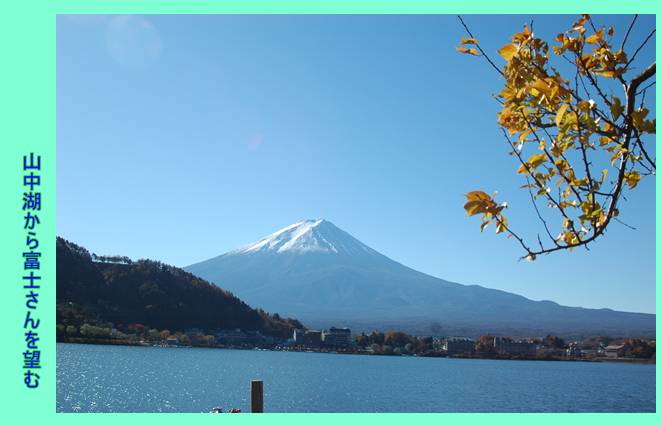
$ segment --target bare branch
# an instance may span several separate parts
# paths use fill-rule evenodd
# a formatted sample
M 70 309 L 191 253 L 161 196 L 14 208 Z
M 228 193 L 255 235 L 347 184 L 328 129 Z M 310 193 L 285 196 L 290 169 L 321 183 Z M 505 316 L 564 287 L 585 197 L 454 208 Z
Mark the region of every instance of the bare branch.
M 640 51 L 652 37 L 656 32 L 656 29 L 653 29 L 639 47 L 638 47 L 633 55 L 627 63 L 626 62 L 625 69 L 629 68 L 629 65 L 633 62 L 637 55 Z
M 557 246 L 559 245 L 555 238 L 552 235 L 545 220 L 542 216 L 539 210 L 532 191 L 530 187 L 530 180 L 527 175 L 526 181 L 527 179 L 528 190 L 532 204 L 540 221 L 541 221 L 550 240 Z M 540 246 L 542 250 L 545 250 L 540 239 L 538 235 L 538 241 Z
M 627 30 L 621 45 L 620 48 L 621 52 L 623 50 L 626 43 L 629 35 L 638 17 L 638 14 L 635 14 Z
M 651 87 L 656 84 L 656 81 L 653 81 L 646 86 L 635 94 L 635 95 L 644 94 L 645 96 L 646 91 Z
M 629 225 L 621 220 L 615 217 L 614 220 L 619 223 L 632 230 L 636 230 L 637 228 L 630 225 Z
M 481 47 L 477 41 L 476 44 L 475 44 L 477 48 L 493 68 L 502 76 L 504 76 L 504 74 L 502 70 L 494 64 L 494 63 Z M 468 35 L 472 38 L 476 39 L 467 26 L 460 15 L 457 15 L 457 16 Z
M 596 34 L 598 31 L 594 23 L 592 18 L 589 14 L 588 19 L 589 23 L 591 26 L 592 29 Z
M 656 170 L 656 165 L 655 160 L 652 159 L 649 155 L 646 149 L 645 149 L 641 140 L 639 132 L 638 133 L 635 128 L 635 135 L 638 147 L 646 159 L 652 167 L 652 168 Z
M 529 247 L 525 244 L 524 240 L 515 233 L 504 223 L 500 220 L 498 216 L 495 216 L 495 218 L 496 222 L 504 228 L 508 234 L 514 237 L 520 244 L 529 255 L 532 255 L 532 252 Z M 526 256 L 522 257 L 525 258 Z
M 637 77 L 633 78 L 628 89 L 628 92 L 632 92 L 630 96 L 634 98 L 634 95 L 641 84 L 656 74 L 656 64 L 657 63 L 653 62 L 640 74 Z M 634 105 L 631 106 L 634 107 Z

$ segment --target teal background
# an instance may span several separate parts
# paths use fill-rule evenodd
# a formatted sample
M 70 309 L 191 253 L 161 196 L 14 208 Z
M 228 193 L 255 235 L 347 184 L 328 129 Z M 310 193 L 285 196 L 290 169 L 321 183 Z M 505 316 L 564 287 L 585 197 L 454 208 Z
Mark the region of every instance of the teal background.
M 55 409 L 55 211 L 56 157 L 55 152 L 55 15 L 59 13 L 452 13 L 605 13 L 657 13 L 659 2 L 651 1 L 585 1 L 581 3 L 574 1 L 536 2 L 526 1 L 409 1 L 200 1 L 67 1 L 44 0 L 3 2 L 0 8 L 0 39 L 2 43 L 0 90 L 0 238 L 0 269 L 2 290 L 0 317 L 5 327 L 0 362 L 0 406 L 3 418 L 11 424 L 27 422 L 35 424 L 115 424 L 119 421 L 129 424 L 157 421 L 163 424 L 178 424 L 185 420 L 208 424 L 222 422 L 240 424 L 264 422 L 307 424 L 311 421 L 326 423 L 341 422 L 363 423 L 375 421 L 390 424 L 406 422 L 479 424 L 489 421 L 498 424 L 558 423 L 581 424 L 591 423 L 614 424 L 631 421 L 653 422 L 657 414 L 321 414 L 278 414 L 226 416 L 220 417 L 201 414 L 56 414 Z M 25 346 L 22 327 L 25 311 L 21 278 L 25 232 L 22 228 L 22 156 L 30 151 L 42 156 L 42 209 L 38 231 L 42 253 L 42 285 L 38 313 L 41 320 L 42 377 L 39 389 L 27 389 L 23 383 L 21 357 Z M 656 188 L 657 200 L 661 192 Z

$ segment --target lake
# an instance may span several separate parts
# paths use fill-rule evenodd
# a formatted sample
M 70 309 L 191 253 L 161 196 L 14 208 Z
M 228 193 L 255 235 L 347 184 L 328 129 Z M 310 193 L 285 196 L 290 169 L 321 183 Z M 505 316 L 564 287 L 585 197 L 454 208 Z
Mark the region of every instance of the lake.
M 239 408 L 244 412 L 250 411 L 250 380 L 264 380 L 264 412 L 655 412 L 655 365 L 610 363 L 523 361 L 373 356 L 221 349 L 108 346 L 57 343 L 57 412 L 208 412 L 212 407 Z

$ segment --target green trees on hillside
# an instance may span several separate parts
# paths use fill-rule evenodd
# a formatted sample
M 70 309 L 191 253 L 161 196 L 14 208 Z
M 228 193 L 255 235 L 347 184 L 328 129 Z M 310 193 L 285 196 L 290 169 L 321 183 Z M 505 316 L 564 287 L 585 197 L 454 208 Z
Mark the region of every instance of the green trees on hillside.
M 199 328 L 205 330 L 234 329 L 255 330 L 270 336 L 289 337 L 293 328 L 303 328 L 302 324 L 295 320 L 253 309 L 230 293 L 181 269 L 155 261 L 143 260 L 128 263 L 120 255 L 111 258 L 122 262 L 99 262 L 85 249 L 58 237 L 57 242 L 57 320 L 64 328 L 59 330 L 60 336 L 68 335 L 68 326 L 77 327 L 79 336 L 109 337 L 113 328 L 135 335 L 144 335 L 146 331 L 136 329 L 148 326 L 147 337 L 161 339 L 161 333 L 165 330 L 173 334 L 189 328 Z M 134 330 L 128 329 L 132 323 Z M 105 324 L 113 324 L 110 328 Z

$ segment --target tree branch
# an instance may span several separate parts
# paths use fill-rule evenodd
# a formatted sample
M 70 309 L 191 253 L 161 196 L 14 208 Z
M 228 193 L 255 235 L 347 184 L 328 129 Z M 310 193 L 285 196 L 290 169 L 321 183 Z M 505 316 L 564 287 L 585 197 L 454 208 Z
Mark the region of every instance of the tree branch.
M 517 111 L 523 116 L 514 124 L 507 117 L 500 127 L 512 153 L 516 156 L 526 173 L 527 188 L 537 216 L 554 246 L 545 247 L 541 239 L 541 234 L 536 234 L 540 250 L 534 250 L 505 224 L 505 217 L 494 216 L 498 224 L 519 242 L 528 255 L 522 258 L 534 259 L 539 255 L 582 246 L 588 250 L 590 243 L 605 233 L 611 219 L 634 229 L 617 218 L 620 199 L 627 200 L 623 192 L 627 173 L 640 173 L 645 176 L 644 169 L 654 174 L 655 161 L 645 149 L 640 133 L 634 125 L 633 114 L 637 106 L 637 96 L 641 94 L 642 107 L 648 88 L 656 83 L 651 83 L 640 89 L 656 72 L 655 61 L 628 83 L 622 75 L 616 76 L 615 81 L 621 83 L 625 93 L 624 106 L 617 117 L 612 118 L 616 106 L 599 85 L 596 76 L 589 71 L 582 48 L 575 48 L 576 61 L 572 61 L 563 55 L 558 54 L 577 68 L 574 90 L 567 82 L 563 98 L 542 106 L 544 98 L 525 100 L 518 98 L 503 106 L 510 108 L 509 112 Z M 595 159 L 588 154 L 598 146 L 590 137 L 605 137 L 600 142 L 608 152 L 616 149 L 612 164 L 620 157 L 617 179 L 609 179 L 610 191 L 606 192 L 604 178 L 593 180 L 591 168 Z M 525 161 L 520 151 L 522 142 L 537 141 L 544 156 L 552 165 L 547 172 L 534 173 L 538 163 L 532 165 Z M 564 220 L 560 238 L 555 239 L 537 205 L 536 200 L 542 194 L 549 202 L 548 207 L 557 209 Z M 552 68 L 555 74 L 551 74 L 545 62 L 530 61 L 523 72 L 524 85 L 539 79 L 560 78 L 559 72 Z M 549 105 L 558 107 L 561 103 L 570 105 L 567 112 L 574 113 L 573 119 L 577 124 L 574 130 L 565 126 L 563 139 L 559 141 L 560 133 L 548 132 L 547 128 L 558 127 L 558 114 L 563 120 L 563 112 L 548 109 Z M 575 175 L 575 169 L 564 154 L 570 145 L 577 152 L 577 164 L 579 172 L 583 161 L 585 176 Z M 558 197 L 550 195 L 553 175 L 561 176 L 556 186 L 565 181 L 568 186 L 562 194 L 560 187 Z M 506 75 L 491 59 L 476 41 L 476 47 L 494 69 L 509 81 L 517 76 Z M 626 72 L 639 53 L 655 34 L 654 28 L 625 65 Z M 638 18 L 635 14 L 622 40 L 621 51 L 625 45 Z M 605 111 L 592 100 L 590 109 L 579 110 L 577 105 L 590 99 L 594 95 Z M 550 151 L 542 139 L 543 134 L 547 136 L 551 143 L 562 143 L 558 155 L 553 147 Z M 511 140 L 506 129 L 515 133 L 520 132 L 520 148 Z M 563 164 L 556 162 L 559 158 L 566 162 L 569 176 L 560 170 Z M 459 20 L 469 36 L 475 38 L 459 14 Z M 585 98 L 579 95 L 579 82 L 586 93 Z M 590 94 L 583 78 L 584 73 L 592 89 Z M 526 106 L 533 107 L 535 114 L 526 114 Z M 578 215 L 581 228 L 578 232 L 574 221 Z M 565 207 L 581 208 L 584 212 L 572 210 L 565 211 Z M 594 23 L 589 19 L 590 26 L 597 33 Z M 573 192 L 578 200 L 568 198 Z M 600 121 L 606 123 L 603 131 Z M 537 51 L 530 53 L 532 58 Z M 538 156 L 536 162 L 543 158 Z M 628 175 L 628 183 L 632 184 Z
M 635 14 L 627 30 L 621 45 L 620 48 L 621 52 L 623 50 L 629 35 L 638 17 L 638 14 Z
M 476 44 L 475 44 L 477 48 L 493 68 L 502 76 L 504 76 L 504 74 L 502 70 L 494 64 L 494 63 L 484 51 L 481 47 L 477 41 Z M 457 17 L 466 31 L 468 35 L 472 38 L 477 40 L 468 28 L 460 15 L 457 15 Z
M 629 66 L 634 60 L 639 52 L 656 32 L 656 29 L 653 29 L 639 47 L 638 47 L 633 55 L 630 60 L 626 63 L 625 68 L 627 69 Z

